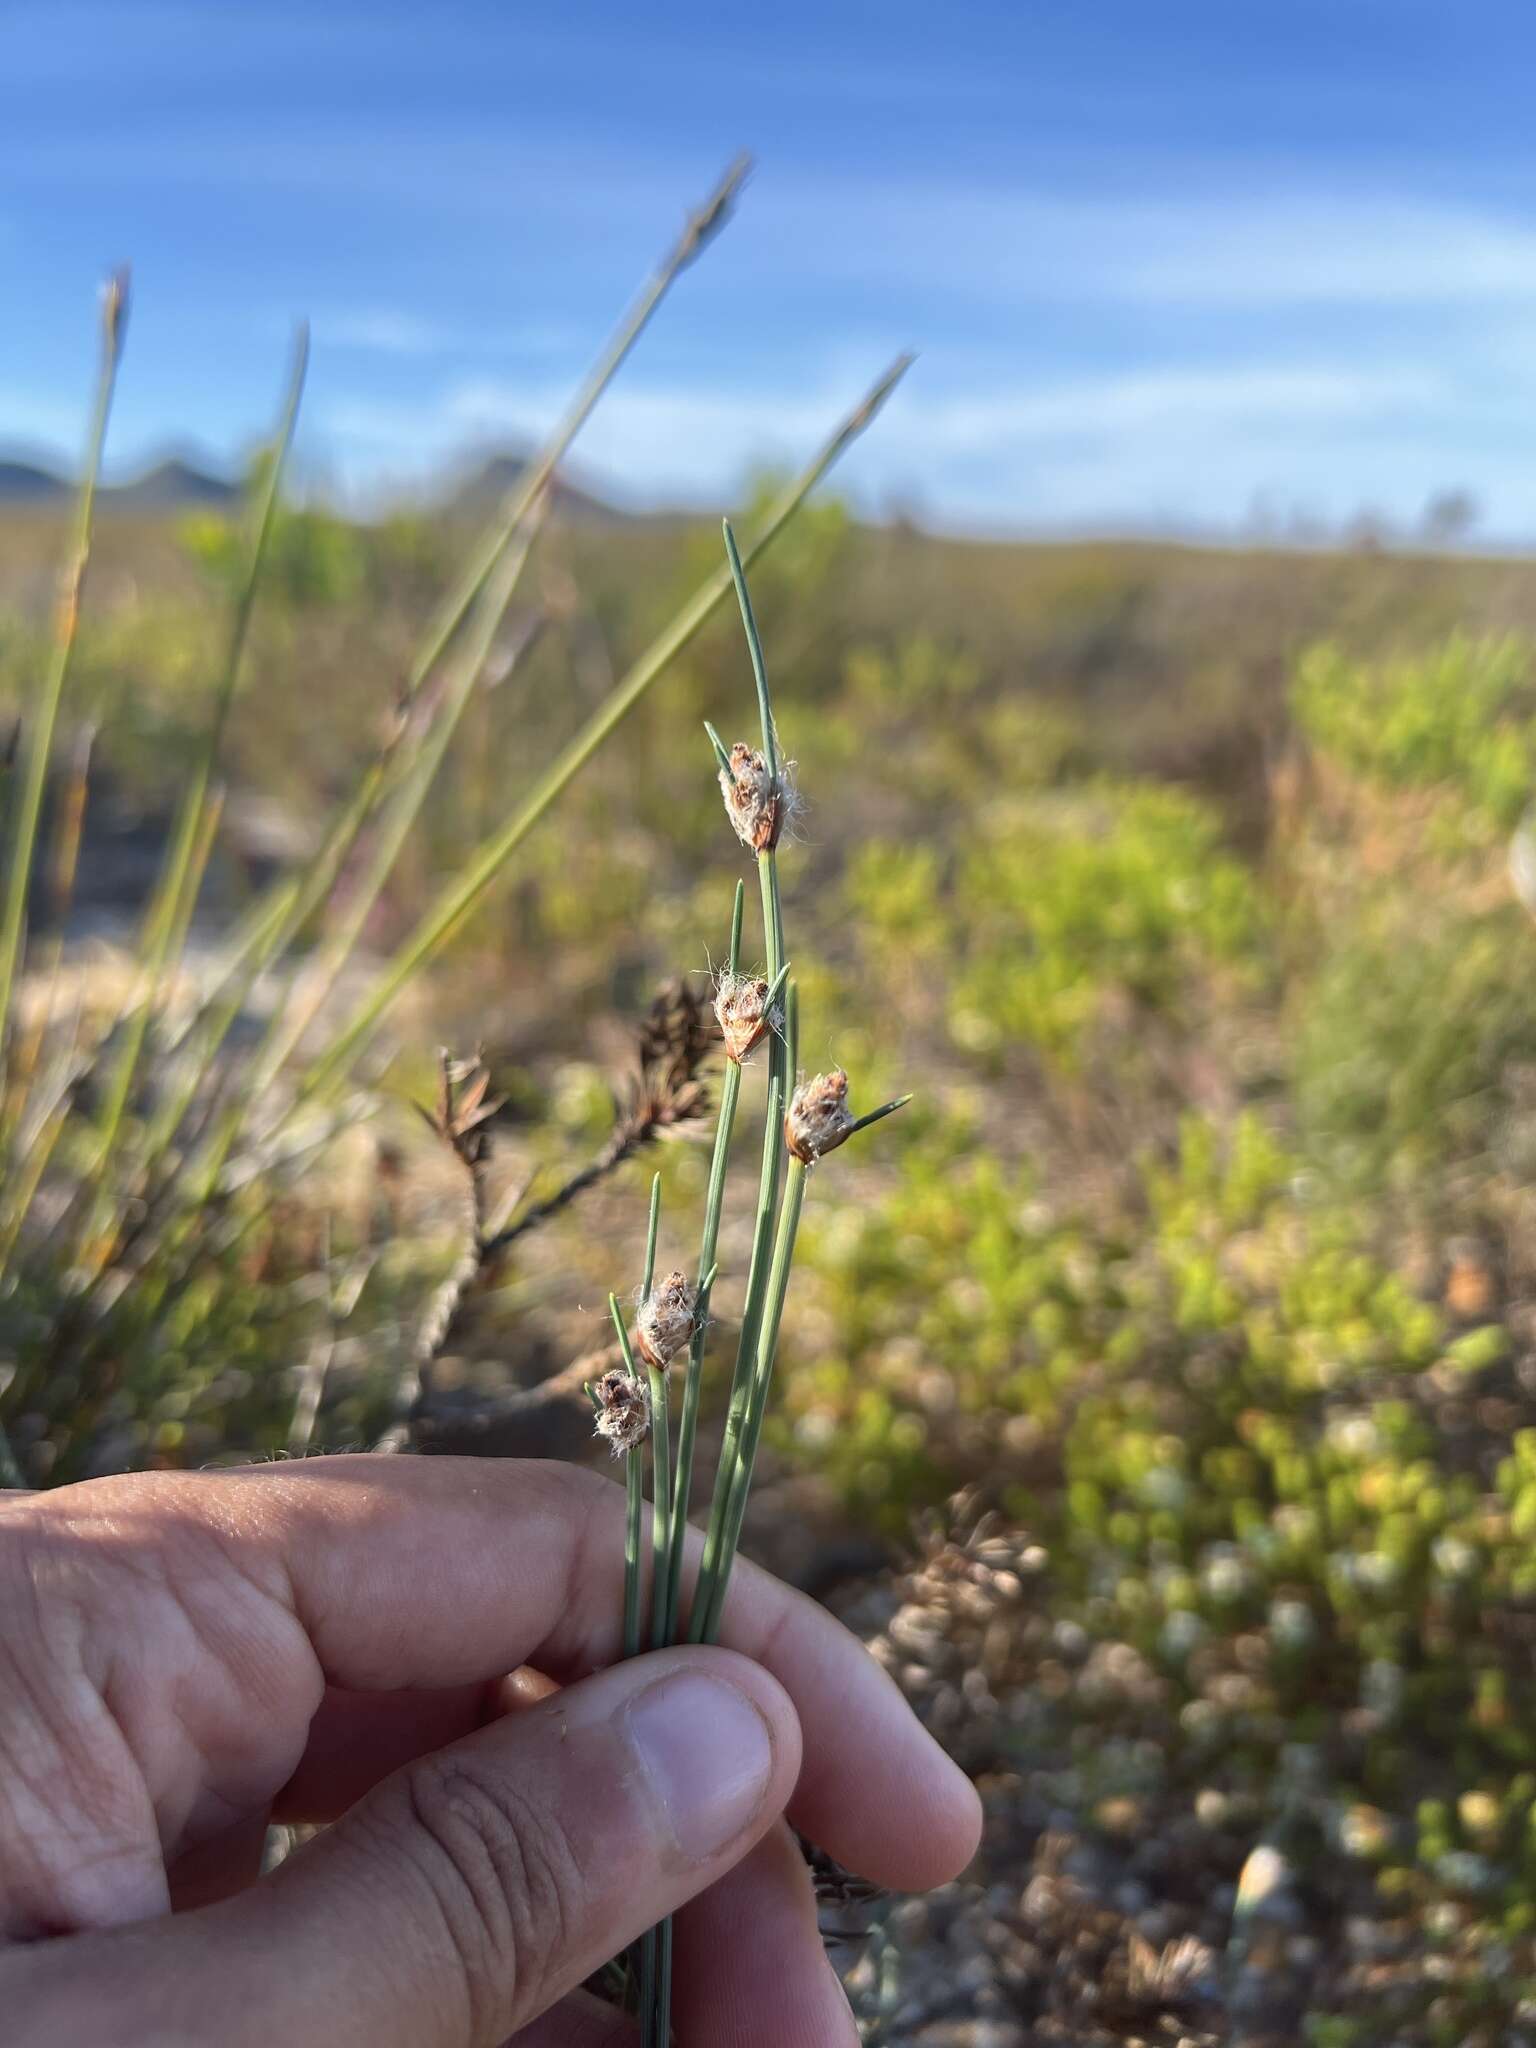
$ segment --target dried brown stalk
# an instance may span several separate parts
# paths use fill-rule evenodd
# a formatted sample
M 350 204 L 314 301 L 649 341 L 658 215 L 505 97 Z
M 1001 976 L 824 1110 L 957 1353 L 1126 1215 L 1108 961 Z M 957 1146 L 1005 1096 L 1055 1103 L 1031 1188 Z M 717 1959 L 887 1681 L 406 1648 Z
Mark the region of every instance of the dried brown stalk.
M 637 1032 L 634 1064 L 616 1092 L 616 1122 L 610 1137 L 596 1157 L 546 1199 L 529 1207 L 491 1238 L 486 1249 L 488 1258 L 500 1257 L 514 1242 L 551 1219 L 647 1144 L 699 1134 L 708 1110 L 708 1091 L 698 1072 L 716 1043 L 705 1006 L 684 981 L 674 979 L 661 990 Z
M 420 1414 L 431 1368 L 456 1334 L 473 1294 L 517 1242 L 564 1210 L 647 1144 L 692 1135 L 704 1127 L 709 1095 L 699 1070 L 717 1042 L 706 1005 L 683 981 L 674 979 L 661 990 L 637 1031 L 632 1068 L 616 1090 L 614 1130 L 598 1155 L 547 1198 L 528 1207 L 498 1230 L 490 1226 L 488 1187 L 489 1122 L 502 1104 L 487 1100 L 490 1079 L 481 1061 L 459 1062 L 445 1052 L 436 1111 L 421 1111 L 434 1131 L 453 1151 L 465 1170 L 466 1211 L 463 1249 L 454 1267 L 432 1298 L 396 1396 L 397 1420 L 378 1447 L 404 1449 L 413 1419 Z

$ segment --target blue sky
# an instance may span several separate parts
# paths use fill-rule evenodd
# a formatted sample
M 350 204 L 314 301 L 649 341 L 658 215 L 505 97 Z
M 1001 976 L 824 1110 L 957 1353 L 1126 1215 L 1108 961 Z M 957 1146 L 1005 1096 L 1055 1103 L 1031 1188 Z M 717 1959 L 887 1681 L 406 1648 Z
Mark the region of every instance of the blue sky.
M 0 442 L 66 452 L 78 444 L 92 350 L 92 293 L 105 266 L 131 259 L 137 293 L 114 445 L 122 468 L 175 439 L 230 458 L 272 413 L 291 319 L 311 317 L 315 346 L 303 446 L 311 473 L 364 493 L 411 483 L 486 441 L 525 441 L 544 426 L 683 214 L 743 145 L 759 163 L 734 225 L 680 287 L 578 449 L 588 475 L 633 501 L 719 502 L 754 464 L 795 460 L 899 348 L 919 351 L 917 370 L 843 474 L 861 502 L 972 529 L 1195 528 L 1346 521 L 1365 507 L 1410 525 L 1436 490 L 1470 489 L 1489 536 L 1536 541 L 1536 13 L 1525 0 L 1045 0 L 782 4 L 759 11 L 689 4 L 236 4 L 236 0 L 0 0 Z

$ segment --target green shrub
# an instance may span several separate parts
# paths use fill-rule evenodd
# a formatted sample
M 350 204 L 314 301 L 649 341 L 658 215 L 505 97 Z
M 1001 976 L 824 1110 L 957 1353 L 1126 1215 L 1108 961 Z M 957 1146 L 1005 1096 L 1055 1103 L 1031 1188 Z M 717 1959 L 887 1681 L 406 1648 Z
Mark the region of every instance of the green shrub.
M 1530 643 L 1518 636 L 1475 638 L 1458 632 L 1428 651 L 1369 662 L 1354 659 L 1332 641 L 1311 647 L 1298 664 L 1290 701 L 1298 726 L 1311 745 L 1349 773 L 1390 789 L 1432 791 L 1443 797 L 1457 829 L 1478 842 L 1512 830 L 1536 788 L 1536 684 Z
M 1445 1192 L 1445 1168 L 1476 1164 L 1483 1173 L 1536 1167 L 1529 1110 L 1522 1107 L 1522 1076 L 1536 1056 L 1536 1006 L 1531 999 L 1532 939 L 1528 923 L 1514 907 L 1461 916 L 1389 899 L 1362 912 L 1350 930 L 1328 934 L 1331 942 L 1314 978 L 1300 987 L 1293 1005 L 1294 1108 L 1301 1148 L 1340 1185 L 1356 1188 L 1388 1186 L 1421 1208 L 1433 1208 Z
M 1211 974 L 1218 969 L 1256 970 L 1264 918 L 1253 874 L 1224 848 L 1217 814 L 1198 799 L 1169 785 L 1099 781 L 1042 794 L 986 813 L 960 859 L 946 868 L 926 844 L 871 846 L 853 864 L 849 888 L 854 914 L 866 925 L 871 951 L 901 960 L 910 948 L 943 957 L 950 1033 L 963 1048 L 995 1058 L 1020 1041 L 1065 1070 L 1081 1066 L 1095 1031 L 1116 1009 L 1189 1021 Z

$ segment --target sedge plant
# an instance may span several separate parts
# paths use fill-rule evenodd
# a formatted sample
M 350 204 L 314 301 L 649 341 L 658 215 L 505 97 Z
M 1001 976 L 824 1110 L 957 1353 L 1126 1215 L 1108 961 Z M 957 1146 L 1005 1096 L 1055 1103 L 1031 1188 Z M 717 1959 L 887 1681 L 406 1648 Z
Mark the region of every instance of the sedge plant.
M 776 729 L 764 656 L 740 551 L 726 521 L 727 572 L 738 598 L 756 689 L 761 744 L 726 744 L 707 726 L 728 819 L 758 871 L 765 973 L 742 974 L 745 887 L 736 887 L 726 965 L 716 990 L 715 1011 L 725 1061 L 705 1203 L 697 1283 L 690 1285 L 681 1270 L 655 1281 L 660 1183 L 653 1186 L 644 1275 L 632 1334 L 615 1295 L 609 1301 L 623 1364 L 591 1388 L 597 1430 L 625 1460 L 628 1504 L 623 1637 L 626 1655 L 637 1654 L 642 1642 L 644 1443 L 651 1443 L 651 1647 L 719 1640 L 769 1399 L 802 1210 L 811 1169 L 853 1135 L 903 1106 L 904 1096 L 858 1118 L 848 1109 L 848 1077 L 840 1069 L 798 1083 L 798 1002 L 787 956 L 777 853 L 798 800 Z M 683 1599 L 689 1506 L 693 1497 L 701 1394 L 722 1217 L 745 1065 L 766 1045 L 766 1113 L 736 1356 L 698 1573 L 686 1613 Z M 628 1972 L 645 2048 L 669 2048 L 671 1929 L 667 1922 L 643 1940 Z M 669 1367 L 686 1358 L 676 1459 L 671 1454 Z

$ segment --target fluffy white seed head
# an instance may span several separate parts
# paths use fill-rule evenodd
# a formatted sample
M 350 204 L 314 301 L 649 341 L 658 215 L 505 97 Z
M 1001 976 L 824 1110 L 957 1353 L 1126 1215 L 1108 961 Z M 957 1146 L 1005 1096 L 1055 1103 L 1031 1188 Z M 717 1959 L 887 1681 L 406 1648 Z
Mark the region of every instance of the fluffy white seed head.
M 636 1320 L 637 1349 L 647 1364 L 664 1371 L 691 1340 L 695 1325 L 696 1301 L 694 1293 L 683 1272 L 674 1270 L 655 1284 L 649 1297 L 640 1305 Z
M 847 1106 L 848 1078 L 841 1069 L 817 1076 L 795 1089 L 785 1120 L 785 1142 L 795 1157 L 807 1166 L 844 1143 L 855 1125 Z
M 770 983 L 760 978 L 727 974 L 721 978 L 714 1006 L 727 1057 L 739 1064 L 744 1063 L 770 1030 L 780 1028 L 783 1013 L 776 1007 L 769 1009 Z
M 615 1459 L 642 1445 L 649 1433 L 651 1418 L 649 1391 L 644 1381 L 618 1367 L 603 1374 L 593 1388 L 596 1404 L 595 1433 L 607 1441 Z
M 751 852 L 758 853 L 776 848 L 792 804 L 787 782 L 773 774 L 763 753 L 740 741 L 730 749 L 729 768 L 721 768 L 719 778 L 727 814 L 739 839 Z

